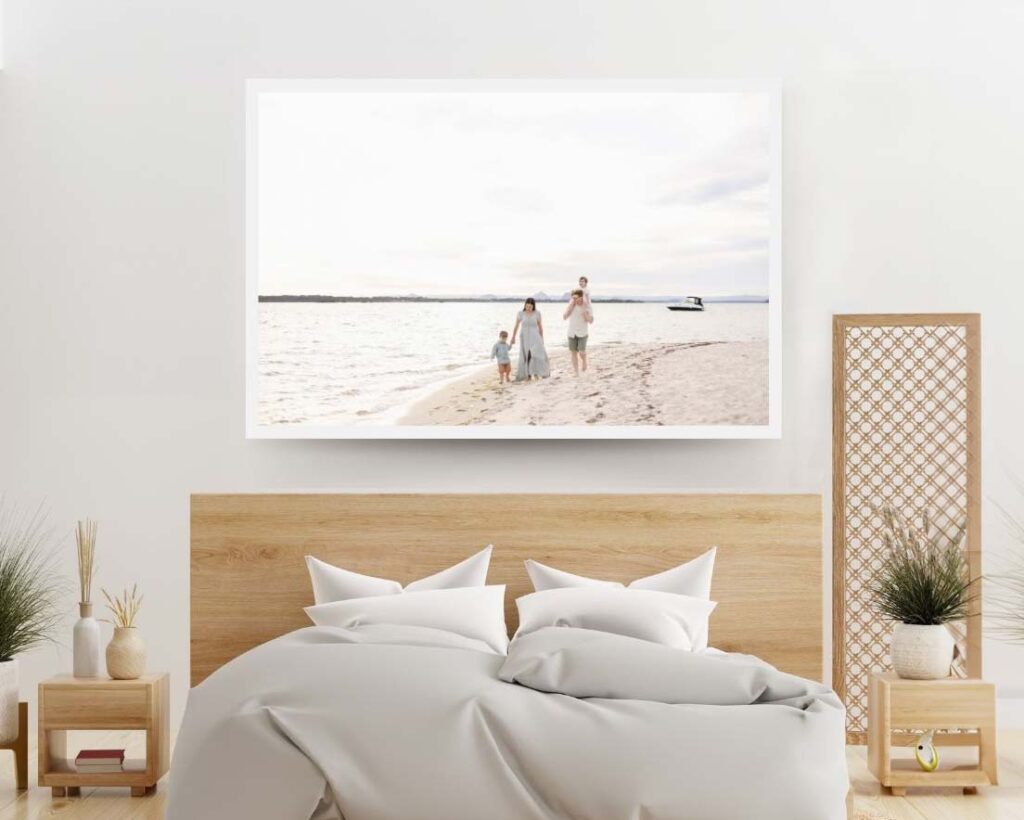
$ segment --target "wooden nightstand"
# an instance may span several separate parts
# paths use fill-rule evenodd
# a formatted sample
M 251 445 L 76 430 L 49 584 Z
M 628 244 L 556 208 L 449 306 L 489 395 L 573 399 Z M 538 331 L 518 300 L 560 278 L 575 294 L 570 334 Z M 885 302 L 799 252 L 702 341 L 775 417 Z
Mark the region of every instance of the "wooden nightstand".
M 923 681 L 900 679 L 893 673 L 872 672 L 869 678 L 868 705 L 868 768 L 894 794 L 905 794 L 907 786 L 947 786 L 963 788 L 966 793 L 975 793 L 978 786 L 997 785 L 997 769 L 995 723 L 995 686 L 976 679 L 949 678 Z M 977 746 L 979 763 L 976 767 L 940 768 L 933 772 L 922 771 L 915 760 L 893 762 L 891 756 L 891 745 L 912 746 L 919 732 L 934 729 L 977 729 L 976 733 L 935 734 L 935 746 Z
M 88 679 L 59 676 L 40 683 L 38 697 L 38 785 L 52 787 L 54 796 L 79 793 L 81 786 L 129 786 L 134 797 L 153 792 L 158 781 L 169 769 L 169 678 L 167 674 L 155 674 L 128 681 L 97 678 Z M 67 730 L 114 730 L 146 730 L 146 760 L 125 760 L 125 771 L 108 773 L 78 773 L 74 761 L 67 759 Z

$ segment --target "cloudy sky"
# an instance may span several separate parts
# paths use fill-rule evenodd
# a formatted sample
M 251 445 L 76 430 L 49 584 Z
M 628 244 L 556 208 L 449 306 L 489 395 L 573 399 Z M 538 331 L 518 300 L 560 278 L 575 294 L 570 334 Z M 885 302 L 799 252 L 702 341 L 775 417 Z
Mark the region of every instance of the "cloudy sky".
M 594 295 L 768 294 L 770 101 L 767 95 L 748 93 L 359 93 L 333 92 L 262 92 L 258 109 L 259 293 L 349 295 L 562 293 L 582 274 L 589 275 Z

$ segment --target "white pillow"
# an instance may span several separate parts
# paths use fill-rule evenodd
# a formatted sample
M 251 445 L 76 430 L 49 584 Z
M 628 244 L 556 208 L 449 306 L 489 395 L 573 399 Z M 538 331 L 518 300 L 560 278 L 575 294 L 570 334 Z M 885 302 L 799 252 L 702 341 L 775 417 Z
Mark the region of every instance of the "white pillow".
M 516 602 L 520 621 L 516 637 L 550 626 L 565 626 L 607 632 L 641 639 L 685 650 L 699 649 L 702 642 L 706 645 L 708 620 L 717 603 L 690 596 L 651 590 L 636 590 L 613 586 L 552 589 L 537 592 L 518 598 Z
M 331 565 L 307 554 L 306 561 L 313 588 L 315 604 L 320 604 L 356 598 L 398 594 L 403 592 L 403 587 L 399 582 L 360 574 Z M 486 548 L 457 564 L 435 574 L 410 583 L 404 588 L 404 592 L 467 587 L 481 587 L 485 585 L 492 548 L 489 544 Z
M 465 637 L 482 641 L 499 654 L 506 654 L 508 645 L 507 629 L 504 616 L 504 586 L 482 586 L 409 592 L 403 594 L 363 597 L 311 606 L 304 609 L 315 625 L 351 628 L 366 625 L 392 624 L 425 627 L 451 632 Z
M 628 584 L 629 589 L 643 589 L 674 593 L 709 600 L 717 546 L 712 548 L 697 558 L 673 568 L 660 573 L 635 580 Z M 529 559 L 525 563 L 535 591 L 572 587 L 588 587 L 623 588 L 623 583 L 588 578 L 552 568 Z

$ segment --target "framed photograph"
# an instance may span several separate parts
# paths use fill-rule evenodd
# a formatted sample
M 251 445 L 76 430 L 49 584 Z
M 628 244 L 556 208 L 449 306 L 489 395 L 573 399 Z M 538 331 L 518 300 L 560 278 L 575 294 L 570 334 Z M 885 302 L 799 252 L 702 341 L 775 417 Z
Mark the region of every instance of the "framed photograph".
M 253 81 L 247 87 L 247 435 L 256 438 L 772 438 L 781 436 L 780 86 L 774 81 Z

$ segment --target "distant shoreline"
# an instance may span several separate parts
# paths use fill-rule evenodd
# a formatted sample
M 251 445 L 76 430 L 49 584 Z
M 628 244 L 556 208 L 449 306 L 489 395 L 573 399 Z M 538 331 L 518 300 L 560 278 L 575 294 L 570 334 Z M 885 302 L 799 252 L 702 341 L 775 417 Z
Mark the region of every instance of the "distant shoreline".
M 506 296 L 482 297 L 368 296 L 292 295 L 258 295 L 259 303 L 517 303 L 521 303 L 524 298 Z M 657 297 L 649 299 L 627 298 L 605 298 L 597 297 L 592 300 L 596 304 L 662 304 L 683 302 L 686 297 Z M 707 304 L 727 303 L 768 304 L 768 297 L 752 296 L 729 296 L 727 297 L 706 297 L 702 300 Z M 534 296 L 537 303 L 561 303 L 566 301 L 568 297 L 550 296 Z

